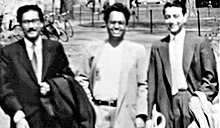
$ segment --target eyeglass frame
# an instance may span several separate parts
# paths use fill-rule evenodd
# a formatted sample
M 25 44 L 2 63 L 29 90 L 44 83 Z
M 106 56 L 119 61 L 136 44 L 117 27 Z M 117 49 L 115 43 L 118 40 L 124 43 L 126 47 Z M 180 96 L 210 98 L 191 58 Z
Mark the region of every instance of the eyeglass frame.
M 38 18 L 34 19 L 28 20 L 22 20 L 22 24 L 28 25 L 31 24 L 29 23 L 36 24 L 40 23 L 40 19 Z

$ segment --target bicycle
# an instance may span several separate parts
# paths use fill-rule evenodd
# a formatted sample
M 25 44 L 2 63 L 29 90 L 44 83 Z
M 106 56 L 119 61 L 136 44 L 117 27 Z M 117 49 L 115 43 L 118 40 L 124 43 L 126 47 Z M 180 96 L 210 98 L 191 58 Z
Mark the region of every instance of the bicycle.
M 42 29 L 42 34 L 46 36 L 48 39 L 55 40 L 60 40 L 64 42 L 67 42 L 69 39 L 68 35 L 65 30 L 56 23 L 54 21 L 54 14 L 48 14 L 50 15 L 45 15 L 44 20 L 45 18 L 45 23 L 43 28 Z
M 63 27 L 63 28 L 67 33 L 69 36 L 69 37 L 73 37 L 74 33 L 73 27 L 72 26 L 69 20 L 68 21 L 69 17 L 69 12 L 64 12 L 62 13 L 57 15 L 58 17 L 56 21 L 56 18 L 54 22 L 58 24 Z
M 21 39 L 22 37 L 23 39 L 24 34 L 23 36 L 23 31 L 22 31 L 20 26 L 17 21 L 13 18 L 9 18 L 8 22 L 4 21 L 4 23 L 2 20 L 4 15 L 0 17 L 0 45 L 4 46 L 14 42 Z
M 74 31 L 70 21 L 69 22 L 70 15 L 69 11 L 61 13 L 61 15 L 57 10 L 55 13 L 51 13 L 51 15 L 53 15 L 52 19 L 54 23 L 58 24 L 58 26 L 62 27 L 67 33 L 69 37 L 73 37 L 74 33 Z

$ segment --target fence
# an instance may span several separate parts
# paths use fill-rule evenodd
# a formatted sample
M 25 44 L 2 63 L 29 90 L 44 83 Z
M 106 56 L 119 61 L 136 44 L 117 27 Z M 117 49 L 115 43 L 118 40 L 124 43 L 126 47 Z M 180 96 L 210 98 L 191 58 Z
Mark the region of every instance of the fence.
M 133 14 L 130 18 L 130 22 L 128 27 L 136 28 L 140 28 L 140 27 L 144 28 L 151 33 L 165 32 L 167 30 L 165 24 L 164 25 L 164 20 L 162 12 L 163 6 L 162 4 L 148 4 L 144 5 L 139 5 L 137 8 L 131 9 L 131 13 Z M 220 9 L 218 8 L 211 8 L 205 7 L 207 8 L 196 8 L 194 15 L 190 15 L 186 24 L 186 28 L 192 31 L 198 32 L 198 36 L 204 35 L 209 32 L 214 28 L 219 27 L 220 13 Z M 103 14 L 101 13 L 101 9 L 97 6 L 93 11 L 93 7 L 88 7 L 82 6 L 78 5 L 80 6 L 74 6 L 74 12 L 75 22 L 77 22 L 77 20 L 80 25 L 85 25 L 93 27 L 102 26 L 103 26 L 104 23 L 102 17 L 103 19 Z

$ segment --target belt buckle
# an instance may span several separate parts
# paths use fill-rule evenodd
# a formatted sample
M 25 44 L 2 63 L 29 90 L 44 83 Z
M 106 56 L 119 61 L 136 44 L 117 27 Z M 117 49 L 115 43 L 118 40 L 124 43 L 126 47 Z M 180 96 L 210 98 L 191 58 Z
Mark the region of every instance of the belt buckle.
M 100 100 L 98 100 L 98 104 L 101 105 L 102 103 L 102 101 Z
M 108 105 L 111 106 L 114 104 L 114 101 L 110 100 L 112 101 L 108 101 Z

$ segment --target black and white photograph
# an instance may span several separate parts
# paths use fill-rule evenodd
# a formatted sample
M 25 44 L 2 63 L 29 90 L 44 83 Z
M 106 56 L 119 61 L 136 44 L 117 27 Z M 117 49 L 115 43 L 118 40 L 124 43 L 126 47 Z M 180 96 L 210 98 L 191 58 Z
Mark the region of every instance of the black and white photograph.
M 220 128 L 220 95 L 219 91 L 220 75 L 220 0 L 214 0 L 0 0 L 0 128 Z

